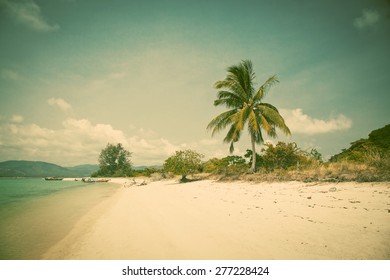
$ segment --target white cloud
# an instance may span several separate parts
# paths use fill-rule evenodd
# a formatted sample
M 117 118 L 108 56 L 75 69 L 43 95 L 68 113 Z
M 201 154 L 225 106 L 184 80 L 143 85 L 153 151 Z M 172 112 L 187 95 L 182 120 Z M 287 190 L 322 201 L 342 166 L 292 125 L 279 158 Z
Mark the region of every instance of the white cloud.
M 287 125 L 290 129 L 292 133 L 313 134 L 329 133 L 330 132 L 345 130 L 350 128 L 352 124 L 351 120 L 345 116 L 341 114 L 336 117 L 327 120 L 317 119 L 303 113 L 302 109 L 298 108 L 296 109 L 281 109 L 280 112 L 284 118 Z
M 15 115 L 17 114 L 13 115 L 12 114 L 10 121 L 13 123 L 19 123 L 23 122 L 24 118 L 23 116 L 19 115 Z
M 3 3 L 10 14 L 16 21 L 21 23 L 30 28 L 37 31 L 44 31 L 42 32 L 53 31 L 59 29 L 59 25 L 50 25 L 42 16 L 40 7 L 32 0 L 20 1 L 9 1 L 5 0 Z
M 1 78 L 5 80 L 11 80 L 16 81 L 21 79 L 21 77 L 16 71 L 8 69 L 4 69 L 6 70 L 2 70 L 0 74 Z
M 63 121 L 61 127 L 57 129 L 51 129 L 30 123 L 22 123 L 23 117 L 19 115 L 13 115 L 8 121 L 0 124 L 0 159 L 7 159 L 43 160 L 67 166 L 88 163 L 97 163 L 100 151 L 109 143 L 122 143 L 123 146 L 132 153 L 132 162 L 136 165 L 147 165 L 162 164 L 164 160 L 177 150 L 186 148 L 185 144 L 180 145 L 172 144 L 169 140 L 159 137 L 158 135 L 143 129 L 138 129 L 139 135 L 134 135 L 130 137 L 122 130 L 116 129 L 109 124 L 94 124 L 86 119 L 82 119 L 68 118 Z
M 64 121 L 59 129 L 49 129 L 36 124 L 15 122 L 4 123 L 0 125 L 0 158 L 9 159 L 42 160 L 65 165 L 72 165 L 86 163 L 97 163 L 98 156 L 101 150 L 108 143 L 121 143 L 128 147 L 127 139 L 123 132 L 114 128 L 110 125 L 104 124 L 93 124 L 89 121 L 84 119 L 73 119 L 69 118 Z
M 354 26 L 359 29 L 362 29 L 374 26 L 379 20 L 380 18 L 380 14 L 375 10 L 363 10 L 362 13 L 362 15 L 354 20 Z
M 49 105 L 57 107 L 63 111 L 63 112 L 68 113 L 72 113 L 72 106 L 64 100 L 60 98 L 51 98 L 47 100 L 47 101 Z
M 4 160 L 10 159 L 41 160 L 67 166 L 89 163 L 97 163 L 100 151 L 109 143 L 121 143 L 126 149 L 132 153 L 131 160 L 134 165 L 160 165 L 177 150 L 193 149 L 205 155 L 205 160 L 215 157 L 224 157 L 228 155 L 228 145 L 222 143 L 221 139 L 207 138 L 194 141 L 190 143 L 174 143 L 166 138 L 162 137 L 153 131 L 135 127 L 129 131 L 130 135 L 123 131 L 115 128 L 111 124 L 93 123 L 86 119 L 68 118 L 62 121 L 61 126 L 56 129 L 49 129 L 33 123 L 28 123 L 19 115 L 14 115 L 10 118 L 4 118 L 0 126 L 0 158 Z M 235 154 L 242 155 L 248 142 L 242 143 L 243 149 L 236 147 Z

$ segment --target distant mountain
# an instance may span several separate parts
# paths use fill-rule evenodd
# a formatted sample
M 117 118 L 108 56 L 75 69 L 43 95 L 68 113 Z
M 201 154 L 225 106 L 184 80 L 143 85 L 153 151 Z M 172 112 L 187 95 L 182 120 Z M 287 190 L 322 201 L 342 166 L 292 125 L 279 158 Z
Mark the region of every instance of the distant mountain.
M 144 166 L 143 165 L 141 166 L 134 166 L 132 167 L 134 170 L 138 170 L 153 169 L 161 169 L 162 167 L 162 165 L 145 166 Z
M 97 171 L 99 168 L 99 166 L 98 165 L 86 164 L 84 165 L 80 165 L 72 167 L 65 167 L 73 173 L 71 174 L 77 174 L 72 176 L 73 177 L 85 177 L 89 176 L 93 173 Z
M 71 167 L 63 167 L 55 164 L 39 161 L 13 160 L 8 161 L 0 162 L 0 177 L 67 177 L 87 177 L 99 170 L 99 165 L 88 164 Z M 134 166 L 133 169 L 136 170 L 144 170 L 148 168 L 160 169 L 163 166 L 159 166 Z
M 77 177 L 90 176 L 94 172 L 98 170 L 98 165 L 81 165 L 73 167 L 63 167 L 55 164 L 39 161 L 12 160 L 8 161 L 0 162 L 0 177 L 45 177 L 49 176 L 62 177 Z

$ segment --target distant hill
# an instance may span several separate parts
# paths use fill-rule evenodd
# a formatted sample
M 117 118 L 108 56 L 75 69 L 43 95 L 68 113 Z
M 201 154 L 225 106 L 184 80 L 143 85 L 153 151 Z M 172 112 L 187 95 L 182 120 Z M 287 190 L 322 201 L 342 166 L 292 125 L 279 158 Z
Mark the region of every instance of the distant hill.
M 139 170 L 152 169 L 161 169 L 162 167 L 162 165 L 154 165 L 152 166 L 137 166 L 131 167 L 135 170 Z
M 99 168 L 99 166 L 98 165 L 86 164 L 84 165 L 80 165 L 72 167 L 65 167 L 73 173 L 71 174 L 77 174 L 72 176 L 73 177 L 85 177 L 89 176 L 93 173 L 97 171 Z
M 344 149 L 342 152 L 331 157 L 330 162 L 345 160 L 360 161 L 362 162 L 366 160 L 368 154 L 374 154 L 389 155 L 390 151 L 390 124 L 389 124 L 379 129 L 375 130 L 368 134 L 368 139 L 362 139 L 352 142 L 350 147 L 348 149 Z
M 13 160 L 8 161 L 0 162 L 0 177 L 87 177 L 94 173 L 99 169 L 99 165 L 88 164 L 71 167 L 63 167 L 55 164 L 39 161 Z M 162 166 L 134 166 L 133 169 L 136 170 L 144 170 L 147 168 L 154 168 L 158 169 Z
M 73 167 L 63 167 L 55 164 L 39 161 L 12 160 L 8 161 L 0 162 L 0 177 L 45 177 L 49 176 L 62 177 L 77 177 L 90 176 L 94 172 L 98 170 L 98 165 L 81 165 Z

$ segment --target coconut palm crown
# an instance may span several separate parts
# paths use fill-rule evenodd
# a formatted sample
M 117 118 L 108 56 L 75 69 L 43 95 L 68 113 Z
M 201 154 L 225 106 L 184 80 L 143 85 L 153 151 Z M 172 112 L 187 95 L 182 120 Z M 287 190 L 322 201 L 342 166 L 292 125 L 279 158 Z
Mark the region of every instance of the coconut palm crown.
M 234 143 L 239 140 L 246 124 L 250 135 L 252 147 L 252 155 L 256 155 L 256 144 L 260 144 L 264 142 L 262 130 L 269 136 L 274 138 L 277 136 L 276 132 L 276 128 L 278 128 L 287 135 L 291 135 L 290 131 L 276 107 L 270 104 L 261 102 L 271 86 L 278 82 L 278 78 L 275 75 L 269 78 L 256 90 L 254 87 L 255 74 L 250 60 L 243 60 L 240 64 L 231 66 L 227 70 L 227 75 L 225 79 L 216 82 L 214 86 L 218 90 L 218 97 L 214 102 L 215 106 L 225 105 L 229 110 L 222 113 L 216 117 L 208 124 L 207 129 L 212 130 L 212 135 L 223 130 L 229 126 L 229 129 L 223 142 L 230 143 L 230 153 L 234 152 Z M 254 172 L 256 164 L 256 156 L 253 156 L 251 171 Z

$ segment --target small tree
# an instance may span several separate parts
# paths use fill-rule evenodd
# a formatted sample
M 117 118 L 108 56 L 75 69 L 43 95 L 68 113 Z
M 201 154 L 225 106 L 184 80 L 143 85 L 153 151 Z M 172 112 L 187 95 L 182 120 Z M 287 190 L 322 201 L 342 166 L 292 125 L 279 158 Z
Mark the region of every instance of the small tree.
M 185 150 L 183 151 L 176 151 L 174 155 L 168 158 L 165 162 L 163 166 L 164 171 L 171 172 L 177 175 L 182 175 L 181 182 L 187 181 L 186 176 L 199 172 L 199 170 L 202 166 L 202 161 L 203 155 L 192 150 Z
M 130 176 L 132 171 L 132 165 L 130 159 L 131 153 L 123 148 L 122 144 L 119 143 L 115 145 L 109 143 L 101 152 L 99 158 L 99 170 L 92 176 L 108 176 L 115 177 Z

